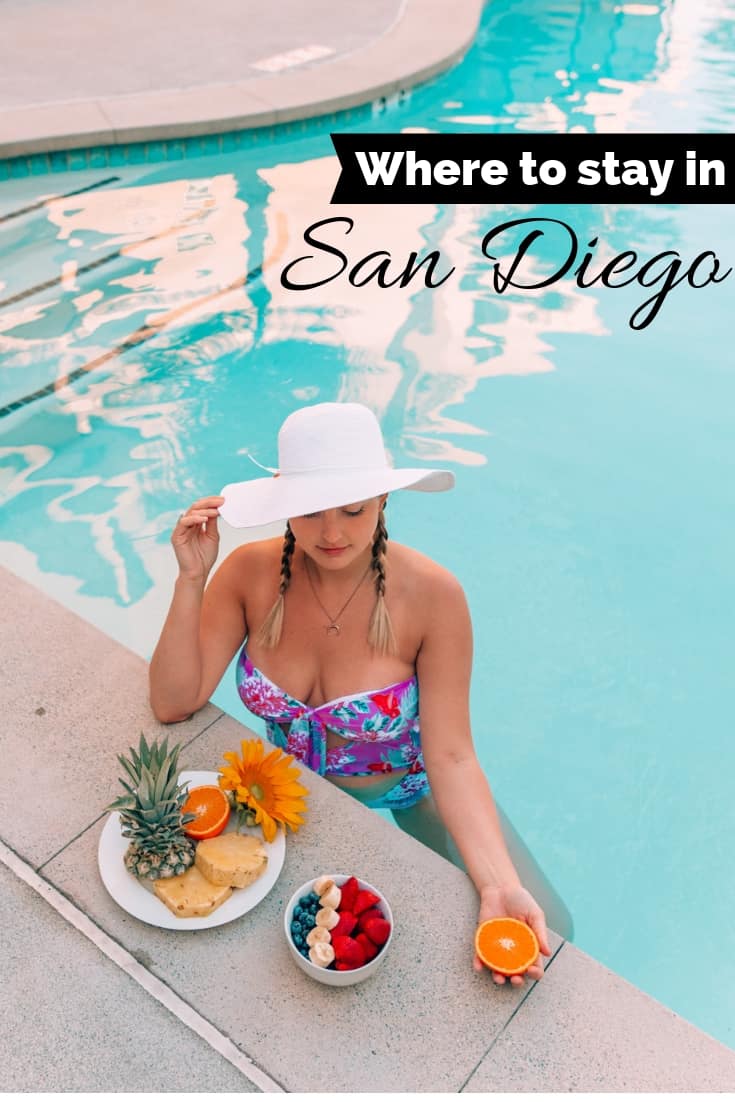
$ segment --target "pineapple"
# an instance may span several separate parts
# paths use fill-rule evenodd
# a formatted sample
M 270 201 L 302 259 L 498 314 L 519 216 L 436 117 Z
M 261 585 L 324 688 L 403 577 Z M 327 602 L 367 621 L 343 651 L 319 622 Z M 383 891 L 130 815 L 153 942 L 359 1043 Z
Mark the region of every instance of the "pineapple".
M 177 745 L 169 752 L 166 738 L 159 744 L 153 740 L 149 747 L 142 732 L 138 752 L 130 747 L 130 759 L 120 754 L 118 758 L 133 785 L 119 779 L 126 793 L 105 809 L 120 812 L 123 836 L 132 839 L 124 858 L 126 868 L 139 879 L 153 881 L 182 874 L 194 863 L 195 845 L 183 832 L 183 826 L 197 816 L 191 815 L 182 816 L 181 809 L 187 795 L 186 786 L 179 786 L 177 763 L 181 745 Z

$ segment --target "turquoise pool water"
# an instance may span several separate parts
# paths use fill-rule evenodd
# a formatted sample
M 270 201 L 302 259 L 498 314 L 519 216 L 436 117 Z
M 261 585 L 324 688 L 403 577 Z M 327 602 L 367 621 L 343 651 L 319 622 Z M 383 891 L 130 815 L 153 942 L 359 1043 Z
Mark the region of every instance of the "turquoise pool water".
M 477 243 L 488 228 L 518 211 L 478 206 L 356 207 L 353 252 L 439 248 L 462 276 L 437 291 L 355 289 L 337 282 L 310 293 L 284 292 L 277 279 L 284 262 L 302 253 L 305 226 L 338 212 L 327 202 L 336 173 L 328 130 L 731 131 L 734 108 L 735 2 L 587 3 L 496 0 L 487 7 L 475 47 L 452 73 L 375 111 L 285 134 L 163 163 L 145 163 L 163 150 L 132 149 L 109 167 L 103 154 L 79 158 L 80 170 L 0 183 L 0 406 L 22 401 L 57 380 L 55 393 L 27 401 L 3 420 L 1 550 L 10 567 L 146 657 L 154 649 L 175 576 L 168 538 L 175 517 L 191 499 L 253 469 L 244 452 L 274 466 L 276 428 L 290 410 L 311 400 L 364 400 L 378 413 L 395 464 L 449 465 L 457 475 L 457 491 L 429 504 L 421 495 L 394 495 L 389 534 L 430 554 L 458 574 L 468 594 L 476 635 L 471 711 L 479 756 L 502 805 L 573 912 L 577 945 L 709 1033 L 735 1048 L 735 965 L 728 949 L 735 894 L 730 847 L 735 821 L 731 796 L 735 455 L 730 286 L 674 292 L 653 325 L 636 334 L 626 324 L 641 291 L 582 291 L 564 280 L 544 292 L 496 296 Z M 735 233 L 731 207 L 592 207 L 533 209 L 600 237 L 611 255 L 631 246 L 648 255 L 672 247 L 689 257 L 708 247 L 733 262 Z M 214 700 L 243 719 L 230 670 Z M 87 191 L 8 217 L 36 200 L 89 187 Z M 223 554 L 241 536 L 224 533 Z

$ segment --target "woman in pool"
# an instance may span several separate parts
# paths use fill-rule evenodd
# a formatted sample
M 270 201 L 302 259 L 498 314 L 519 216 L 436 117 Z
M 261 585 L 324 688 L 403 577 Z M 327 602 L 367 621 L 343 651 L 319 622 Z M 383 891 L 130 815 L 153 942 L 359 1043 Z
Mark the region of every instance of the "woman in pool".
M 544 911 L 522 883 L 507 850 L 493 796 L 474 752 L 469 719 L 469 687 L 472 656 L 471 620 L 461 585 L 450 572 L 417 551 L 388 540 L 384 514 L 390 491 L 397 489 L 436 491 L 452 488 L 451 472 L 389 467 L 377 418 L 366 407 L 351 403 L 325 403 L 297 410 L 286 419 L 279 433 L 279 472 L 224 488 L 222 495 L 200 498 L 180 517 L 171 538 L 180 569 L 171 607 L 150 666 L 151 705 L 159 722 L 179 722 L 205 705 L 239 647 L 237 677 L 240 696 L 250 711 L 266 719 L 269 739 L 369 806 L 390 808 L 398 825 L 467 870 L 480 895 L 480 920 L 505 914 L 525 919 L 537 933 L 542 955 L 550 957 Z M 243 544 L 227 557 L 204 589 L 219 552 L 218 515 L 237 528 L 288 519 L 285 536 Z M 544 973 L 540 960 L 526 975 L 538 980 Z M 493 972 L 497 984 L 506 978 Z

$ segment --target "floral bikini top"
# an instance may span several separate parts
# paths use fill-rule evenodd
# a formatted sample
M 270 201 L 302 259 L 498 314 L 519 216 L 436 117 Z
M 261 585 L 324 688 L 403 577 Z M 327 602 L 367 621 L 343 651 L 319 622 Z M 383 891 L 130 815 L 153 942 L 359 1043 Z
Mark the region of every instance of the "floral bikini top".
M 239 696 L 248 709 L 265 720 L 269 740 L 321 775 L 325 773 L 356 776 L 370 776 L 376 773 L 408 768 L 412 772 L 423 771 L 418 718 L 418 681 L 416 676 L 381 689 L 341 697 L 313 708 L 291 697 L 254 666 L 243 647 L 237 662 L 236 677 Z M 346 745 L 327 747 L 327 726 L 349 741 Z M 278 723 L 289 723 L 288 735 L 284 734 Z

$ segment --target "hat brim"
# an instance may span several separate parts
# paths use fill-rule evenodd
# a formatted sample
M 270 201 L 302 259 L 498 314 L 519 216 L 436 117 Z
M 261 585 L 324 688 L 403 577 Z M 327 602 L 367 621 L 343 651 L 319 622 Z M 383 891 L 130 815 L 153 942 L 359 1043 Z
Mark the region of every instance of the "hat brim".
M 378 470 L 352 470 L 288 474 L 227 484 L 219 493 L 225 500 L 218 513 L 233 528 L 259 527 L 273 522 L 358 502 L 384 493 L 403 489 L 427 492 L 439 492 L 451 489 L 456 481 L 451 471 L 402 468 L 382 468 Z

